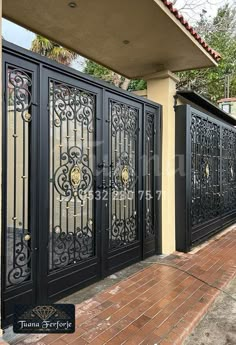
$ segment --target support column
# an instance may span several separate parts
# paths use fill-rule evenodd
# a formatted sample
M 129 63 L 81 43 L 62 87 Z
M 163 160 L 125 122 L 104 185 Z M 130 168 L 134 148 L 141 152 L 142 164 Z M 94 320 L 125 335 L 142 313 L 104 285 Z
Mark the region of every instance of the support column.
M 147 98 L 162 105 L 163 106 L 162 121 L 162 216 L 162 224 L 161 228 L 162 234 L 162 254 L 169 254 L 175 251 L 176 247 L 175 240 L 175 123 L 174 100 L 174 96 L 176 92 L 176 83 L 178 79 L 174 74 L 166 70 L 167 71 L 162 71 L 144 78 L 147 82 Z

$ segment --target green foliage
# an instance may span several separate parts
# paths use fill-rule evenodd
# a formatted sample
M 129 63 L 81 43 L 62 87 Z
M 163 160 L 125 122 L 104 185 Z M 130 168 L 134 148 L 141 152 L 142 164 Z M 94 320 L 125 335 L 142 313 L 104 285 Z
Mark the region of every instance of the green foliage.
M 86 73 L 110 83 L 114 85 L 130 91 L 142 90 L 146 88 L 146 82 L 142 80 L 128 80 L 127 78 L 123 77 L 107 68 L 102 66 L 95 62 L 91 60 L 86 60 L 84 70 L 82 70 Z
M 135 91 L 142 90 L 146 89 L 147 85 L 146 81 L 137 79 L 135 80 L 131 80 L 129 84 L 128 90 L 131 91 Z
M 86 60 L 84 69 L 83 71 L 88 74 L 100 79 L 104 80 L 108 82 L 112 82 L 112 78 L 111 71 L 107 68 L 102 66 L 95 62 L 91 60 Z
M 236 15 L 236 11 L 227 4 L 219 9 L 216 16 L 213 20 L 205 18 L 203 14 L 196 29 L 211 47 L 221 54 L 221 59 L 217 67 L 199 70 L 193 70 L 179 73 L 180 81 L 178 88 L 190 88 L 206 96 L 215 102 L 224 96 L 225 86 L 225 77 L 230 74 L 230 97 L 236 97 Z

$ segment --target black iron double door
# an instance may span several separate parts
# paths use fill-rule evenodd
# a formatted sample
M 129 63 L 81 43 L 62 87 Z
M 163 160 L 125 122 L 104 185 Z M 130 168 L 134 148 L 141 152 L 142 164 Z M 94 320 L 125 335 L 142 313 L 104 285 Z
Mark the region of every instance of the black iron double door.
M 2 261 L 3 277 L 2 282 L 3 316 L 3 327 L 10 323 L 15 303 L 48 303 L 53 302 L 105 276 L 156 252 L 157 248 L 158 172 L 158 163 L 153 160 L 159 149 L 160 131 L 160 107 L 105 87 L 88 79 L 71 74 L 71 70 L 57 66 L 28 53 L 15 54 L 10 45 L 4 54 L 3 75 L 4 100 L 3 105 L 3 161 L 4 165 L 3 178 L 3 253 Z

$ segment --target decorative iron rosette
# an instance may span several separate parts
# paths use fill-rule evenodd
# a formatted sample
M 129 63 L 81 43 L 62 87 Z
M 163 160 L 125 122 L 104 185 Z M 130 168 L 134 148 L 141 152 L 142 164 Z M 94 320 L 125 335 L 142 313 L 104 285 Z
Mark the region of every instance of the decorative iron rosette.
M 120 156 L 117 163 L 116 167 L 115 167 L 113 175 L 114 189 L 119 190 L 125 190 L 123 189 L 130 190 L 134 188 L 136 177 L 135 171 L 133 167 L 132 161 L 129 156 L 127 152 L 123 152 Z
M 82 202 L 86 196 L 87 192 L 91 189 L 93 182 L 93 177 L 92 170 L 89 168 L 88 163 L 89 158 L 87 154 L 82 154 L 82 149 L 76 146 L 72 146 L 68 151 L 61 154 L 61 160 L 65 162 L 55 171 L 54 178 L 54 185 L 58 193 L 62 196 L 66 198 L 65 201 L 70 201 L 72 197 L 78 197 Z

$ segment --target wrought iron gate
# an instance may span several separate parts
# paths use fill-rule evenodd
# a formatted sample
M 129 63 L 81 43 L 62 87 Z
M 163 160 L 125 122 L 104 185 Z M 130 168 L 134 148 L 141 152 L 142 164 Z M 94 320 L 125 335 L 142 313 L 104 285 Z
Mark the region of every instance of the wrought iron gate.
M 178 106 L 176 109 L 176 163 L 177 172 L 176 177 L 176 223 L 177 249 L 187 251 L 195 244 L 200 242 L 218 231 L 235 222 L 236 214 L 236 129 L 232 126 L 211 116 L 189 106 Z M 184 157 L 185 168 L 181 170 L 179 158 Z M 183 209 L 185 213 L 185 217 L 183 217 Z
M 2 268 L 3 272 L 2 287 L 2 296 L 3 328 L 11 322 L 14 303 L 41 303 L 52 302 L 122 268 L 157 252 L 158 244 L 159 203 L 157 190 L 160 190 L 158 170 L 160 147 L 160 106 L 112 87 L 28 52 L 10 44 L 4 44 L 3 65 L 3 87 L 4 91 L 3 114 L 3 213 Z

